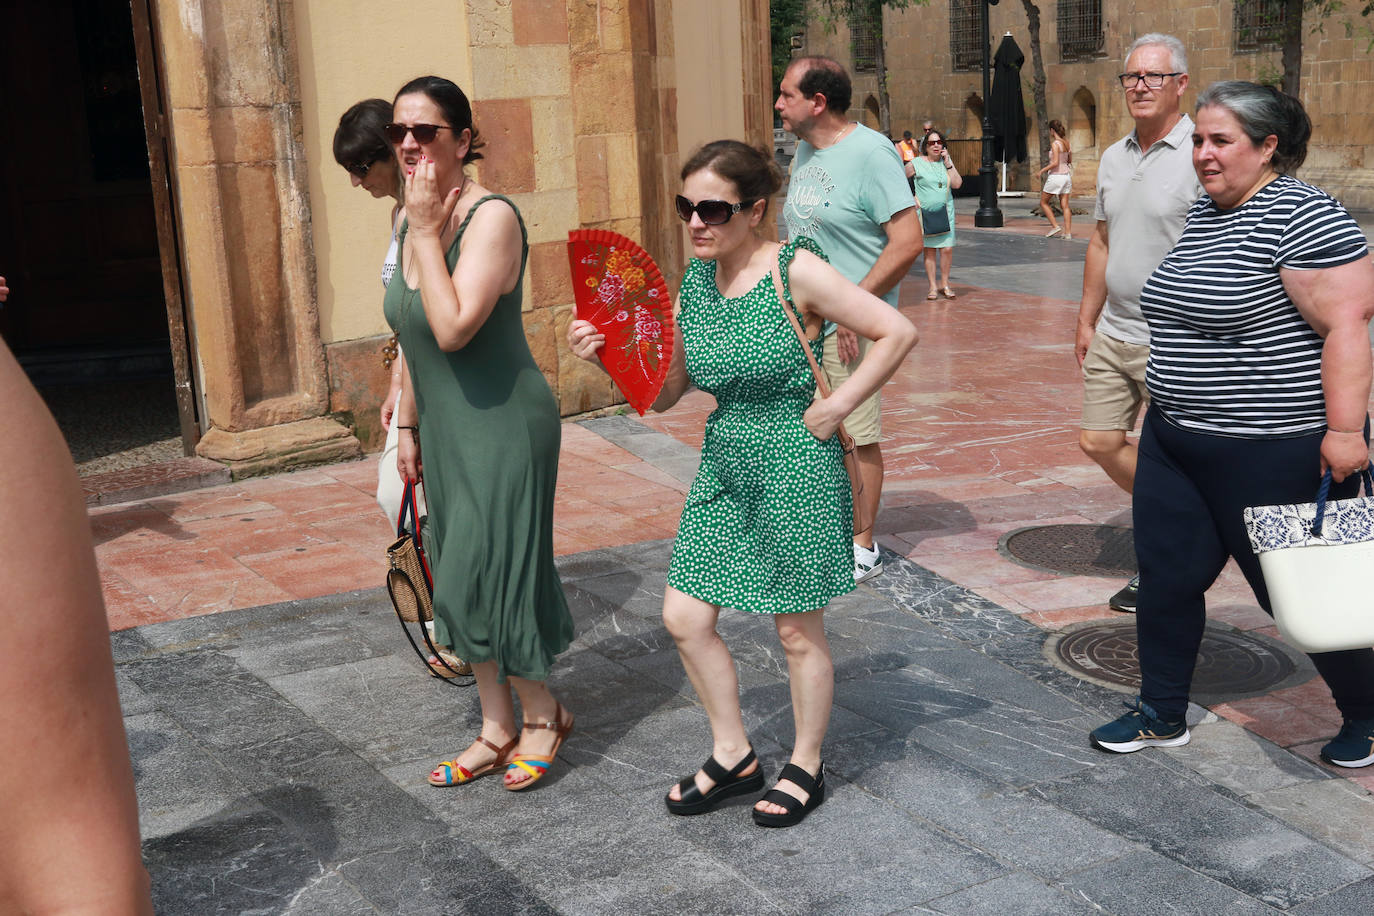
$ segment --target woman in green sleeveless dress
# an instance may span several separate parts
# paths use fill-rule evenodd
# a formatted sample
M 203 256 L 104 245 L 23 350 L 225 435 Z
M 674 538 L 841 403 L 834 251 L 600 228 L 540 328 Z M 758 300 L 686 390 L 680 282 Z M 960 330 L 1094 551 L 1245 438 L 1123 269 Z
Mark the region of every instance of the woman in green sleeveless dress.
M 556 655 L 566 649 L 572 637 L 572 621 L 553 562 L 552 516 L 561 428 L 557 404 L 527 345 L 521 318 L 522 279 L 528 250 L 523 224 L 511 201 L 488 192 L 464 175 L 464 165 L 480 157 L 469 102 L 457 85 L 437 77 L 420 77 L 400 89 L 387 132 L 406 176 L 407 220 L 401 231 L 399 276 L 388 286 L 383 309 L 406 355 L 408 372 L 394 417 L 401 432 L 397 463 L 403 478 L 424 480 L 429 512 L 436 638 L 474 665 L 483 719 L 481 734 L 467 750 L 434 768 L 429 781 L 436 786 L 459 785 L 504 768 L 506 789 L 526 789 L 545 775 L 573 721 L 544 684 Z M 519 697 L 525 725 L 516 726 L 511 687 Z
M 830 599 L 853 590 L 850 489 L 835 432 L 841 420 L 890 376 L 916 340 L 915 328 L 887 304 L 843 279 L 806 238 L 780 246 L 755 233 L 782 179 L 769 154 L 736 141 L 717 141 L 702 148 L 684 165 L 677 212 L 688 223 L 693 253 L 678 296 L 678 334 L 669 375 L 653 409 L 665 411 L 693 384 L 715 395 L 718 406 L 708 419 L 698 475 L 687 497 L 668 575 L 663 618 L 710 720 L 713 753 L 701 770 L 670 789 L 665 804 L 675 814 L 704 813 L 726 797 L 761 790 L 765 780 L 742 723 L 735 663 L 715 628 L 721 605 L 772 616 L 788 661 L 797 742 L 776 786 L 754 807 L 754 820 L 762 826 L 791 826 L 825 798 L 821 748 L 832 704 L 833 672 L 821 616 Z M 775 292 L 774 267 L 819 359 L 821 322 L 833 320 L 874 341 L 873 349 L 848 381 L 828 397 L 813 401 L 815 382 L 808 360 Z M 605 339 L 588 321 L 573 321 L 567 337 L 574 355 L 592 360 Z

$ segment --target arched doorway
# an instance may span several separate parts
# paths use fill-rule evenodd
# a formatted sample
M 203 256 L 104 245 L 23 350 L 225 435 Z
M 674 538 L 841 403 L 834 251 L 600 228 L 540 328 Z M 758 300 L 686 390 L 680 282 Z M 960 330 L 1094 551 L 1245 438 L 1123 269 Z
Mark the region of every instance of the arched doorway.
M 0 268 L 13 293 L 0 314 L 0 333 L 53 411 L 83 475 L 182 456 L 198 435 L 189 371 L 181 386 L 187 348 L 179 292 L 167 293 L 159 232 L 172 232 L 169 202 L 157 194 L 157 180 L 166 191 L 165 161 L 150 158 L 143 106 L 157 91 L 142 84 L 140 54 L 152 50 L 145 3 L 102 3 L 97 0 L 67 0 L 28 6 L 22 16 L 5 2 L 10 39 L 0 64 L 0 115 L 9 125 L 24 125 L 23 141 L 0 146 Z
M 1069 122 L 1067 126 L 1069 146 L 1075 155 L 1084 154 L 1091 158 L 1096 158 L 1097 136 L 1097 107 L 1094 95 L 1085 87 L 1080 87 L 1073 96 Z
M 984 106 L 982 98 L 976 94 L 970 94 L 966 99 L 962 111 L 962 120 L 960 136 L 964 138 L 980 138 L 982 134 L 982 123 L 984 112 Z
M 864 125 L 874 130 L 881 130 L 880 106 L 876 97 L 872 95 L 868 95 L 865 100 L 863 106 L 863 114 L 862 116 Z

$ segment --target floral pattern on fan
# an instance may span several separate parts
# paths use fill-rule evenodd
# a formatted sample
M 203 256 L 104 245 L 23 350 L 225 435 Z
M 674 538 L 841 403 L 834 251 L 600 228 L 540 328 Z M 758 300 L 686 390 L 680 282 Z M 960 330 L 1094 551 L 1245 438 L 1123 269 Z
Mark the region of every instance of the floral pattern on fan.
M 1244 510 L 1244 517 L 1251 546 L 1256 553 L 1293 547 L 1327 546 L 1374 541 L 1374 499 L 1367 497 L 1333 500 L 1326 503 L 1321 536 L 1312 533 L 1317 508 L 1316 503 L 1252 507 Z
M 653 404 L 665 380 L 673 352 L 675 328 L 670 297 L 661 272 L 648 253 L 628 237 L 607 230 L 587 229 L 570 231 L 568 245 L 577 317 L 592 323 L 607 339 L 599 354 L 603 366 L 629 402 L 641 416 Z

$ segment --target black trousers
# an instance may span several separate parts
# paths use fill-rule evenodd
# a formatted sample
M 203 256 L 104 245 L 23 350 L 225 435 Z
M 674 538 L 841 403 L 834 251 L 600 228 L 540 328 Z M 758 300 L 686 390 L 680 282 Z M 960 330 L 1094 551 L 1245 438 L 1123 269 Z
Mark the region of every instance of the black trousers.
M 1152 406 L 1147 412 L 1140 444 L 1133 499 L 1134 534 L 1140 577 L 1136 620 L 1142 676 L 1141 697 L 1165 719 L 1180 720 L 1186 711 L 1193 674 L 1205 624 L 1205 594 L 1230 557 L 1234 557 L 1263 609 L 1273 615 L 1257 558 L 1249 544 L 1242 515 L 1246 506 L 1313 502 L 1320 479 L 1320 449 L 1323 433 L 1280 439 L 1245 439 L 1189 432 L 1170 423 Z M 1309 655 L 1345 718 L 1374 718 L 1374 649 L 1358 649 Z M 1331 489 L 1331 499 L 1355 497 L 1359 483 L 1355 475 Z

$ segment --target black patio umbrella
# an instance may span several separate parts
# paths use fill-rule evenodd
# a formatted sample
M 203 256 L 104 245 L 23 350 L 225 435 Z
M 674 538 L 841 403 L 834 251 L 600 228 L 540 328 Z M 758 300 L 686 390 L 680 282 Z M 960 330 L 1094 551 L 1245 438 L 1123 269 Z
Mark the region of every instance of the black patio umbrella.
M 1020 71 L 1026 58 L 1009 32 L 1001 41 L 993 60 L 994 71 L 989 103 L 989 118 L 994 138 L 994 153 L 997 160 L 1007 162 L 1014 156 L 1019 163 L 1028 159 L 1027 140 L 1027 123 L 1022 99 Z

